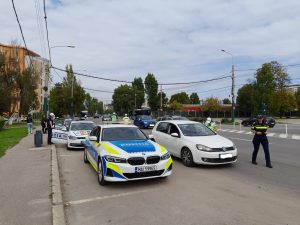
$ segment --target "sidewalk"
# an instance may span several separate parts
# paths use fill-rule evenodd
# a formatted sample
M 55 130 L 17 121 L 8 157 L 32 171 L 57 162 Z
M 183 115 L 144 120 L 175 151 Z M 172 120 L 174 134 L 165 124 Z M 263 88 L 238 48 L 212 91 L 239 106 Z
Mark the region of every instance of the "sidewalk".
M 52 225 L 52 215 L 51 208 L 52 204 L 51 199 L 51 146 L 47 146 L 47 135 L 43 135 L 43 147 L 39 148 L 34 148 L 34 133 L 21 140 L 19 144 L 8 150 L 4 156 L 0 158 L 0 225 Z

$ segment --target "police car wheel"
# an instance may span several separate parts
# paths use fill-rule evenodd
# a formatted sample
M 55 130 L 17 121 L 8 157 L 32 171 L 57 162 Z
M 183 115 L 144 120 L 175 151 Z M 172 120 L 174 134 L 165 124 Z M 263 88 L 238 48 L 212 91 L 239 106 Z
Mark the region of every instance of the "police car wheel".
M 181 153 L 181 157 L 182 161 L 185 166 L 190 167 L 194 165 L 193 156 L 191 152 L 188 148 L 183 148 Z
M 89 163 L 87 156 L 87 151 L 85 147 L 84 152 L 84 161 L 85 163 Z
M 98 177 L 98 181 L 101 186 L 105 185 L 106 183 L 105 179 L 104 181 L 103 169 L 101 161 L 101 159 L 99 159 L 98 162 L 98 175 L 97 173 Z

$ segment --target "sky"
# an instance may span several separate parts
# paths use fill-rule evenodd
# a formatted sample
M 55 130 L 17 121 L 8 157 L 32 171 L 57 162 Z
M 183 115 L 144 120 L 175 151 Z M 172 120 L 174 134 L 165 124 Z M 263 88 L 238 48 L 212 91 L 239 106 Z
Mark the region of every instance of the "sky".
M 235 93 L 244 84 L 254 78 L 255 70 L 265 63 L 276 61 L 285 66 L 293 84 L 300 84 L 300 66 L 289 66 L 300 63 L 300 0 L 277 1 L 277 0 L 149 0 L 46 0 L 46 7 L 50 46 L 53 66 L 64 68 L 68 64 L 72 64 L 74 71 L 100 77 L 131 81 L 136 77 L 146 78 L 147 73 L 153 73 L 159 83 L 175 83 L 201 81 L 231 74 L 232 61 L 235 69 L 236 84 Z M 47 46 L 43 7 L 43 0 L 14 0 L 16 8 L 24 34 L 27 47 L 45 58 L 49 58 Z M 231 77 L 222 80 L 211 82 L 206 82 L 196 85 L 184 85 L 162 86 L 168 97 L 177 92 L 184 91 L 190 94 L 195 91 L 201 99 L 214 96 L 222 99 L 230 97 L 231 87 Z M 22 37 L 13 11 L 12 2 L 8 0 L 1 0 L 0 5 L 0 44 L 10 44 L 12 40 L 16 40 L 23 45 Z M 77 77 L 83 87 L 110 92 L 123 83 L 105 81 L 83 77 Z M 107 103 L 113 98 L 111 93 L 88 91 L 94 97 Z M 51 70 L 53 83 L 60 82 L 65 73 Z M 67 45 L 72 45 L 76 48 L 56 47 Z M 226 50 L 227 54 L 220 50 Z

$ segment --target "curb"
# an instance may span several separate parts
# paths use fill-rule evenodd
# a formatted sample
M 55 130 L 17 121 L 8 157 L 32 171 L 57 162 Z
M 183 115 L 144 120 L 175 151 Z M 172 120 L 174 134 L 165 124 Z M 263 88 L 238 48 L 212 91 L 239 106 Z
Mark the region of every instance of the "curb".
M 62 198 L 62 194 L 59 176 L 58 162 L 57 157 L 57 153 L 55 145 L 53 143 L 52 147 L 51 156 L 51 165 L 52 195 L 52 224 L 55 225 L 66 225 L 65 219 L 64 208 Z
M 300 140 L 300 135 L 292 134 L 290 134 L 286 135 L 288 134 L 278 133 L 268 133 L 267 136 L 269 137 L 273 137 L 287 139 Z M 254 135 L 249 131 L 250 132 L 246 131 L 242 130 L 243 131 L 238 130 L 224 129 L 219 129 L 218 131 L 234 133 L 243 134 L 250 134 Z

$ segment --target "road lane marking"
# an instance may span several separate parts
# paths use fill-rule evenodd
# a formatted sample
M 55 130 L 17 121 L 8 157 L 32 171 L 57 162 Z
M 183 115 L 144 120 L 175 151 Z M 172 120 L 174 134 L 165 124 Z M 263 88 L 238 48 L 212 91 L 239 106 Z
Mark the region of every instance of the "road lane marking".
M 300 140 L 300 135 L 292 135 L 292 139 L 295 139 Z
M 65 203 L 66 206 L 73 205 L 77 205 L 91 202 L 104 200 L 109 199 L 124 197 L 132 195 L 144 193 L 156 190 L 158 189 L 145 189 L 147 190 L 135 191 L 131 192 L 127 192 L 119 194 L 104 196 L 91 198 L 79 200 L 71 201 Z
M 287 135 L 285 134 L 279 134 L 279 137 L 282 138 L 287 138 Z
M 275 133 L 269 133 L 266 135 L 271 137 L 275 135 Z
M 250 142 L 252 142 L 252 138 L 251 140 L 247 139 L 238 138 L 234 137 L 228 137 L 226 138 L 240 140 Z M 269 142 L 270 145 L 273 143 Z
M 236 132 L 238 133 L 244 133 L 246 131 L 241 131 L 243 130 Z

